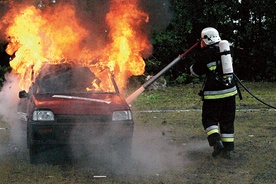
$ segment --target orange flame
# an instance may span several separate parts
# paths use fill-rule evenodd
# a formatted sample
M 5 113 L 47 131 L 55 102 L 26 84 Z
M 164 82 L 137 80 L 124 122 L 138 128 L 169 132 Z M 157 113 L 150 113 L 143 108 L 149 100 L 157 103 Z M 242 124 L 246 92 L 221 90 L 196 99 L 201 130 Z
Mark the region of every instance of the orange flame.
M 119 74 L 119 78 L 127 78 L 133 75 L 142 75 L 144 72 L 145 64 L 141 56 L 142 50 L 151 50 L 150 45 L 147 39 L 146 35 L 142 34 L 141 29 L 141 24 L 148 21 L 149 18 L 147 14 L 137 9 L 138 0 L 130 0 L 126 1 L 118 0 L 113 0 L 111 4 L 111 11 L 107 14 L 106 18 L 107 22 L 110 27 L 110 36 L 113 41 L 109 49 L 111 53 L 109 57 L 110 65 L 114 68 L 115 72 Z M 120 86 L 125 85 L 125 81 L 120 81 Z
M 110 10 L 106 17 L 106 21 L 109 28 L 109 42 L 99 50 L 93 50 L 90 46 L 85 44 L 85 40 L 91 33 L 82 26 L 78 20 L 74 6 L 70 4 L 65 3 L 53 6 L 44 10 L 39 9 L 34 6 L 27 6 L 13 9 L 6 15 L 2 21 L 10 26 L 6 30 L 6 35 L 9 36 L 9 43 L 6 52 L 11 55 L 15 53 L 15 57 L 10 63 L 14 73 L 18 74 L 21 78 L 19 87 L 26 90 L 33 80 L 30 73 L 30 69 L 34 70 L 35 77 L 37 76 L 44 61 L 51 64 L 72 61 L 79 65 L 88 66 L 94 73 L 98 73 L 105 68 L 109 68 L 114 74 L 120 89 L 124 88 L 129 77 L 133 75 L 141 75 L 144 73 L 145 65 L 143 58 L 143 53 L 151 54 L 151 46 L 146 35 L 142 29 L 142 25 L 148 21 L 148 15 L 139 9 L 138 4 L 138 0 L 111 0 Z M 99 77 L 103 82 L 106 74 L 102 73 Z M 107 86 L 110 84 L 102 84 Z

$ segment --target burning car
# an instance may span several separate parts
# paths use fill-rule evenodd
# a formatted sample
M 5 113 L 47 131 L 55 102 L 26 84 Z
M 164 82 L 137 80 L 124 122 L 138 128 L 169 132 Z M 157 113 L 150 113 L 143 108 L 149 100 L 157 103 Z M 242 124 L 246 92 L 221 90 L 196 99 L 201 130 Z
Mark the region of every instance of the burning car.
M 131 152 L 132 138 L 134 125 L 130 108 L 120 93 L 117 86 L 113 75 L 108 73 L 105 80 L 111 81 L 102 81 L 87 67 L 81 66 L 77 67 L 73 67 L 69 64 L 45 64 L 41 69 L 41 71 L 31 85 L 28 92 L 24 91 L 19 91 L 19 96 L 20 100 L 18 108 L 18 114 L 23 125 L 27 131 L 27 146 L 29 150 L 30 162 L 34 163 L 40 148 L 44 146 L 54 145 L 58 146 L 76 144 L 92 144 L 97 148 L 109 148 L 105 150 L 120 152 L 118 153 L 123 156 L 129 156 Z M 109 85 L 105 90 L 100 87 L 102 82 Z

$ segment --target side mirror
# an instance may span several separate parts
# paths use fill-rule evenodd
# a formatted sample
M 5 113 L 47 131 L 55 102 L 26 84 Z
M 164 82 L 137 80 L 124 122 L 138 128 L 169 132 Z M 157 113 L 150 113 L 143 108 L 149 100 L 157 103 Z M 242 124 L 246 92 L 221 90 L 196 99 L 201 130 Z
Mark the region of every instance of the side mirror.
M 27 98 L 28 97 L 28 93 L 24 90 L 22 91 L 20 91 L 19 94 L 19 98 Z

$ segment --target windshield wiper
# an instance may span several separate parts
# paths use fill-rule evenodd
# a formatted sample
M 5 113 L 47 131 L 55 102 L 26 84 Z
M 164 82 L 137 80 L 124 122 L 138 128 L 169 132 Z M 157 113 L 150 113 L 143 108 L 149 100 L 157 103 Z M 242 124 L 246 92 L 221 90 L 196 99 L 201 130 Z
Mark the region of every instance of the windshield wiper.
M 109 101 L 97 99 L 90 98 L 80 97 L 74 96 L 60 95 L 53 95 L 52 97 L 56 98 L 60 98 L 73 99 L 80 100 L 91 101 L 103 103 L 110 104 L 111 102 Z

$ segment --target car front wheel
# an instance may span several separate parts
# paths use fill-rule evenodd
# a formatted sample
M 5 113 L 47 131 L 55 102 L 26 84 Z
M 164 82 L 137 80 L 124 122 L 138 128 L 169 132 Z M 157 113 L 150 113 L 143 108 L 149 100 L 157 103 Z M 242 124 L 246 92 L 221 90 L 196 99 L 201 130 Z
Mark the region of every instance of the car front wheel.
M 30 163 L 33 164 L 37 164 L 38 162 L 38 153 L 39 149 L 35 147 L 31 146 L 29 149 L 29 155 Z

